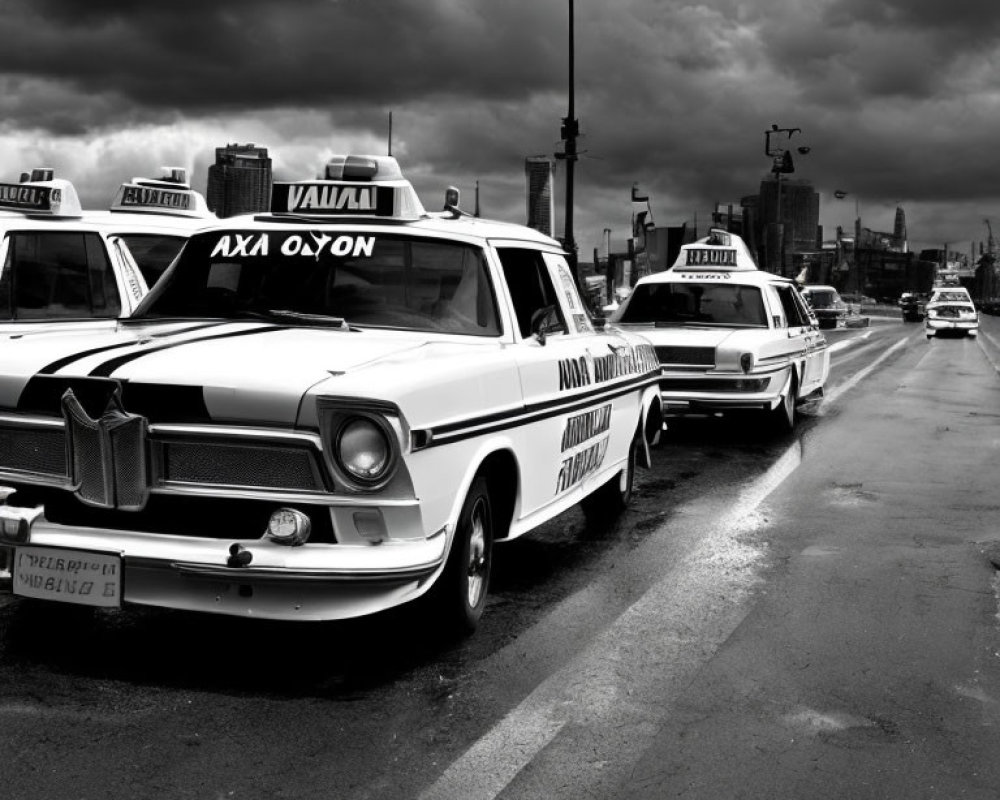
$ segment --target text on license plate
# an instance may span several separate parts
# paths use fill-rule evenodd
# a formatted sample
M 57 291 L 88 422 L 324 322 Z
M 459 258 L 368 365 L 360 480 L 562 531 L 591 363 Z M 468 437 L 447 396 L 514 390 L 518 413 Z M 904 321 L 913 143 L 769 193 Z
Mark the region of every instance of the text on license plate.
M 13 568 L 13 593 L 20 596 L 104 607 L 116 607 L 121 604 L 122 560 L 118 554 L 62 548 L 23 546 L 15 548 Z

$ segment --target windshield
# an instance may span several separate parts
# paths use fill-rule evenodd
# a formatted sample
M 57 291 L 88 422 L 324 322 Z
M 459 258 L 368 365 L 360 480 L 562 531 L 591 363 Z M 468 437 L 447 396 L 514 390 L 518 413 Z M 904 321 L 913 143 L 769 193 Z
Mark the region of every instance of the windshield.
M 138 234 L 124 233 L 118 235 L 125 242 L 137 264 L 148 286 L 153 286 L 179 252 L 187 239 L 183 236 L 163 234 L 152 234 L 142 233 Z
M 636 286 L 626 303 L 617 313 L 616 321 L 627 323 L 643 323 L 710 324 L 755 327 L 768 327 L 760 288 L 750 286 L 691 283 L 647 283 Z
M 194 236 L 132 318 L 181 317 L 278 318 L 286 322 L 316 323 L 322 319 L 341 319 L 352 325 L 488 336 L 499 335 L 500 327 L 487 267 L 481 249 L 463 243 L 401 235 L 356 234 L 340 229 L 333 231 L 215 231 Z
M 835 291 L 829 290 L 818 290 L 812 289 L 807 293 L 807 298 L 813 308 L 819 309 L 835 307 L 840 299 Z
M 964 291 L 940 291 L 934 293 L 932 297 L 932 302 L 960 302 L 971 303 L 969 295 Z

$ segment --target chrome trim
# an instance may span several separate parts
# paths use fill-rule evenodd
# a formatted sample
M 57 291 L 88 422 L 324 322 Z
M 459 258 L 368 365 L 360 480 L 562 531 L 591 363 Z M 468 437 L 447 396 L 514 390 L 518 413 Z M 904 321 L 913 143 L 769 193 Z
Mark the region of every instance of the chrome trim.
M 420 505 L 415 498 L 390 499 L 380 495 L 366 496 L 362 494 L 321 492 L 297 492 L 286 490 L 272 490 L 255 487 L 246 488 L 208 485 L 173 484 L 164 482 L 150 487 L 150 494 L 181 496 L 277 501 L 308 504 L 331 507 L 348 507 L 361 506 L 406 508 Z
M 44 428 L 56 428 L 65 429 L 65 423 L 62 418 L 28 415 L 16 415 L 0 413 L 0 425 L 9 424 L 23 427 Z
M 427 576 L 440 566 L 442 558 L 421 564 L 396 568 L 365 568 L 313 570 L 292 570 L 276 567 L 226 567 L 186 562 L 170 562 L 169 566 L 183 575 L 195 578 L 207 578 L 232 582 L 298 582 L 302 581 L 317 582 L 367 582 L 408 581 Z M 139 566 L 134 559 L 127 559 L 125 564 Z M 158 566 L 163 562 L 156 562 Z
M 189 425 L 169 423 L 151 423 L 149 427 L 150 435 L 155 435 L 202 438 L 207 437 L 243 439 L 251 439 L 278 442 L 293 442 L 312 445 L 322 452 L 322 440 L 318 433 L 308 433 L 277 429 L 222 426 L 224 425 Z

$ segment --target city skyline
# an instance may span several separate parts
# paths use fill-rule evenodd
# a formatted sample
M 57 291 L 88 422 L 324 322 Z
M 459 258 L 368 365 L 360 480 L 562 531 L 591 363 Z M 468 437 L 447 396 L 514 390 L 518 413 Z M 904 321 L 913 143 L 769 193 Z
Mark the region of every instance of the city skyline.
M 332 152 L 386 153 L 389 146 L 389 113 L 393 114 L 392 150 L 429 209 L 439 209 L 446 186 L 457 185 L 471 211 L 477 181 L 486 215 L 525 223 L 524 158 L 559 152 L 559 124 L 567 112 L 567 3 L 517 0 L 502 4 L 433 0 L 419 3 L 304 0 L 292 7 L 259 1 L 160 5 L 1 0 L 7 38 L 1 57 L 0 179 L 11 180 L 32 167 L 47 166 L 75 183 L 85 206 L 105 207 L 120 182 L 174 164 L 186 167 L 201 192 L 216 148 L 227 142 L 255 142 L 270 150 L 277 180 L 314 177 Z M 851 230 L 858 211 L 866 228 L 891 231 L 896 207 L 905 207 L 912 248 L 949 246 L 964 251 L 987 236 L 983 221 L 1000 208 L 992 143 L 1000 102 L 991 82 L 1000 12 L 983 2 L 915 3 L 902 0 L 778 0 L 753 7 L 727 0 L 696 3 L 631 0 L 613 5 L 576 0 L 576 112 L 582 131 L 576 177 L 574 228 L 582 261 L 603 243 L 606 227 L 617 241 L 629 233 L 632 184 L 648 193 L 657 225 L 675 225 L 695 217 L 704 228 L 715 203 L 754 193 L 771 165 L 764 153 L 764 132 L 773 125 L 802 128 L 791 143 L 811 148 L 796 160 L 796 178 L 808 179 L 820 193 L 824 236 L 832 239 L 837 223 Z M 564 165 L 557 162 L 555 235 L 563 235 Z

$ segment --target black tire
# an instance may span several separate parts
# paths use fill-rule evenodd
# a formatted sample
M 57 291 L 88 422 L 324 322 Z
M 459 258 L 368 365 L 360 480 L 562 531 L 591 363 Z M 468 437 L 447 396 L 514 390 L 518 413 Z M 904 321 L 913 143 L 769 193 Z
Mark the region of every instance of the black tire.
M 631 440 L 624 468 L 610 480 L 581 500 L 581 507 L 588 520 L 608 520 L 617 517 L 628 507 L 633 495 L 641 433 L 637 432 Z
M 494 537 L 494 517 L 488 484 L 484 477 L 477 476 L 470 487 L 459 516 L 457 528 L 445 568 L 432 588 L 430 598 L 449 635 L 466 636 L 475 631 L 481 619 L 487 598 L 492 561 L 492 552 Z
M 797 415 L 796 399 L 797 391 L 797 380 L 794 370 L 789 383 L 789 390 L 782 398 L 778 406 L 766 412 L 768 424 L 772 431 L 779 434 L 786 434 L 792 432 L 796 423 Z

